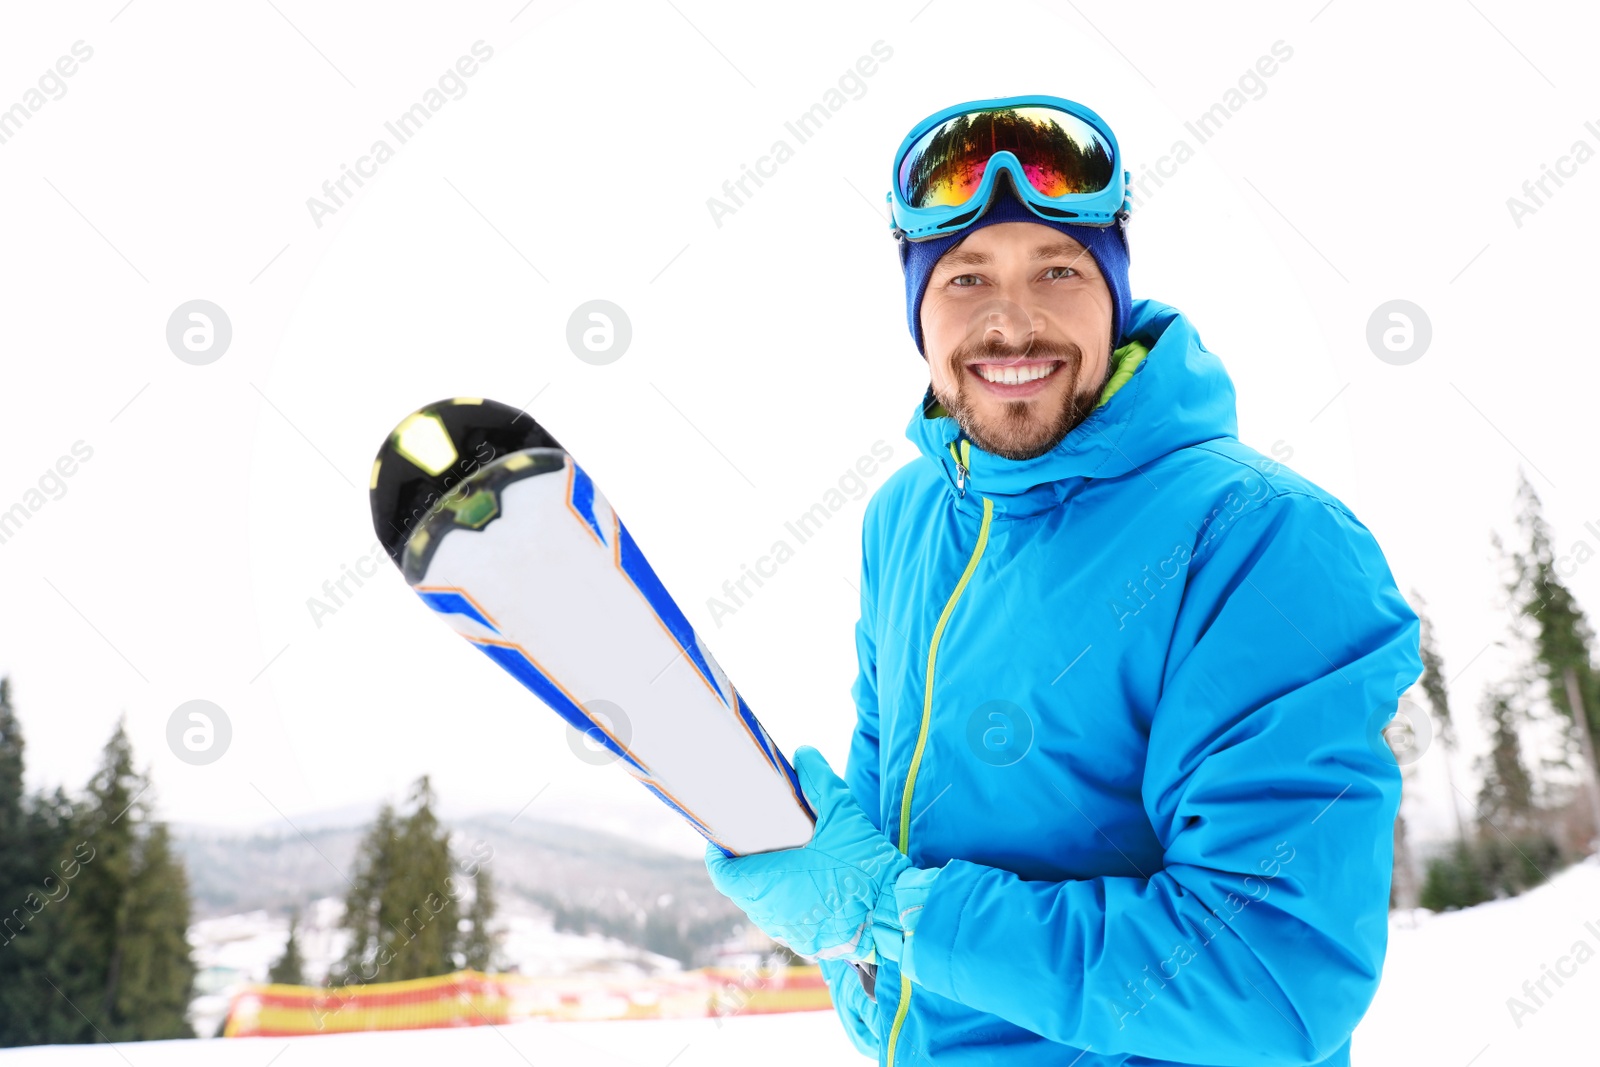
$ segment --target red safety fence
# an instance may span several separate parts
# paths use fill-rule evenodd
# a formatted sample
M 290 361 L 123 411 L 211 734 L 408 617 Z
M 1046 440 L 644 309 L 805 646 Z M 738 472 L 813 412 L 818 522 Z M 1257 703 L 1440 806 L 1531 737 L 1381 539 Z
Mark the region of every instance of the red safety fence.
M 688 1018 L 832 1009 L 828 990 L 818 966 L 801 966 L 773 970 L 710 968 L 647 978 L 604 976 L 537 977 L 469 971 L 399 982 L 358 984 L 327 988 L 273 984 L 248 987 L 233 998 L 223 1033 L 225 1037 L 276 1036 L 506 1024 L 536 1018 L 571 1021 L 594 1020 Z

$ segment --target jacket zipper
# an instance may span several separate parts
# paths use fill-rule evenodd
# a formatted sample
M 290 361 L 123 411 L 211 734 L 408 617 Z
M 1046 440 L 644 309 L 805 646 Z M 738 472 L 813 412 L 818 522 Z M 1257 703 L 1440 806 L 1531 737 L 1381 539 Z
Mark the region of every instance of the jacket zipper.
M 918 737 L 903 793 L 899 829 L 899 849 L 909 857 L 909 836 L 914 785 L 926 743 L 931 717 L 937 650 L 944 628 L 973 573 L 985 549 L 993 511 L 992 499 L 984 497 L 983 512 L 976 544 L 963 572 L 945 605 L 930 640 L 926 667 L 924 704 Z M 902 969 L 900 998 L 888 1041 L 886 1063 L 892 1067 L 898 1035 L 909 1008 L 912 984 Z M 958 488 L 964 483 L 967 468 L 958 457 Z M 954 443 L 950 446 L 954 455 Z
M 960 453 L 957 452 L 957 442 L 953 441 L 949 443 L 948 447 L 956 466 L 956 486 L 960 496 L 964 498 L 968 479 L 970 455 L 969 443 L 963 435 L 959 438 Z

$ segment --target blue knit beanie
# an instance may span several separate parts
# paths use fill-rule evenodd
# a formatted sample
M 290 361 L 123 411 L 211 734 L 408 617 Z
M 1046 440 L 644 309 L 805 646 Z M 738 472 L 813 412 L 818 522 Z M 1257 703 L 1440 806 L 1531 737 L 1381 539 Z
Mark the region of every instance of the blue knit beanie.
M 986 211 L 976 220 L 961 230 L 942 237 L 916 242 L 900 240 L 900 256 L 906 283 L 908 324 L 919 351 L 926 360 L 920 321 L 920 308 L 929 276 L 939 259 L 974 230 L 996 223 L 1016 221 L 1034 222 L 1051 227 L 1075 239 L 1089 251 L 1105 279 L 1113 300 L 1112 349 L 1123 344 L 1122 329 L 1131 316 L 1131 300 L 1128 276 L 1129 253 L 1123 228 L 1074 225 L 1047 219 L 1033 213 L 1016 195 L 1007 181 L 997 184 Z

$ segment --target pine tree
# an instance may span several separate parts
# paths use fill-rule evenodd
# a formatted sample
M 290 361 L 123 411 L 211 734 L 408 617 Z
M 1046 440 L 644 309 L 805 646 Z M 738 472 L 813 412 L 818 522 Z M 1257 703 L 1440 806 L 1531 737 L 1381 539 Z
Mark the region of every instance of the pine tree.
M 464 966 L 468 969 L 489 973 L 497 969 L 498 936 L 491 929 L 497 906 L 492 876 L 487 867 L 480 867 L 475 878 L 475 894 L 467 915 L 469 926 L 463 941 Z
M 196 1036 L 186 1017 L 196 975 L 187 938 L 191 912 L 186 871 L 172 849 L 168 828 L 159 822 L 141 826 L 126 906 L 127 919 L 121 948 L 119 980 L 114 1003 L 114 1018 L 124 1034 L 140 1040 L 184 1038 Z
M 80 1042 L 137 1040 L 194 1036 L 186 1015 L 195 971 L 186 937 L 190 914 L 186 877 L 180 863 L 172 854 L 166 828 L 151 817 L 148 778 L 134 770 L 132 746 L 120 721 L 104 750 L 101 766 L 91 782 L 72 837 L 82 843 L 82 870 L 73 884 L 73 907 L 63 911 L 64 948 L 51 978 L 77 1016 L 55 1040 Z
M 33 858 L 27 854 L 24 815 L 24 743 L 20 726 L 11 703 L 9 678 L 0 677 L 0 891 L 6 892 L 3 906 L 9 907 L 15 893 L 11 891 L 27 879 L 27 868 L 32 865 Z
M 25 932 L 33 912 L 23 903 L 38 858 L 33 855 L 25 817 L 24 772 L 24 743 L 20 725 L 11 706 L 9 678 L 0 678 L 0 895 L 0 948 Z M 9 966 L 11 954 L 0 951 L 0 989 L 12 977 Z M 4 1023 L 0 1023 L 0 1034 L 4 1033 Z
M 1418 901 L 1418 891 L 1414 857 L 1410 849 L 1404 812 L 1413 795 L 1418 770 L 1414 748 L 1421 741 L 1415 736 L 1410 712 L 1397 716 L 1383 733 L 1384 740 L 1399 767 L 1401 778 L 1402 802 L 1393 824 L 1391 884 L 1389 910 L 1416 908 Z M 1406 711 L 1409 700 L 1402 700 L 1401 711 Z
M 1514 574 L 1510 588 L 1515 608 L 1532 618 L 1534 654 L 1541 678 L 1546 684 L 1548 701 L 1574 727 L 1572 754 L 1577 755 L 1576 720 L 1563 675 L 1570 668 L 1576 676 L 1577 690 L 1590 736 L 1600 740 L 1600 675 L 1590 658 L 1595 634 L 1581 607 L 1558 573 L 1550 530 L 1542 515 L 1540 499 L 1525 474 L 1519 468 L 1516 521 L 1525 546 L 1513 554 Z M 1594 553 L 1586 544 L 1574 556 L 1580 564 Z
M 413 811 L 401 826 L 400 843 L 406 861 L 387 910 L 391 923 L 407 938 L 400 956 L 395 980 L 447 974 L 460 968 L 460 908 L 451 888 L 457 884 L 449 847 L 449 833 L 440 824 L 434 811 L 435 799 L 428 777 L 423 775 L 414 786 L 409 800 Z
M 194 1036 L 186 1017 L 195 974 L 186 937 L 190 911 L 185 873 L 173 855 L 165 826 L 149 818 L 148 778 L 134 771 L 132 748 L 120 723 L 105 747 L 102 762 L 83 801 L 75 803 L 62 791 L 25 799 L 21 791 L 23 745 L 6 682 L 0 680 L 0 890 L 17 903 L 0 944 L 0 1045 L 136 1040 Z
M 120 725 L 103 749 L 101 766 L 89 784 L 88 793 L 75 821 L 73 836 L 88 843 L 88 864 L 75 882 L 70 923 L 65 930 L 66 951 L 52 982 L 80 1017 L 67 1019 L 67 1028 L 55 1039 L 69 1043 L 94 1042 L 102 1032 L 112 1041 L 125 1035 L 111 1033 L 110 1018 L 121 973 L 121 949 L 127 921 L 126 903 L 134 865 L 134 829 L 143 812 L 135 810 L 143 788 L 133 769 L 131 745 Z
M 27 801 L 23 842 L 18 858 L 28 858 L 28 879 L 8 889 L 10 929 L 0 951 L 0 1047 L 77 1041 L 82 1019 L 51 983 L 60 981 L 68 945 L 64 930 L 74 902 L 71 898 L 84 867 L 79 858 L 93 853 L 85 842 L 73 855 L 74 832 L 79 820 L 79 808 L 59 788 L 52 794 L 32 797 Z
M 387 803 L 362 843 L 342 925 L 352 935 L 346 955 L 330 977 L 331 984 L 399 981 L 451 973 L 461 966 L 460 910 L 452 887 L 456 884 L 446 833 L 434 813 L 435 796 L 425 775 L 414 784 L 409 799 L 410 813 L 399 819 Z
M 40 940 L 38 927 L 48 906 L 39 894 L 47 887 L 33 884 L 36 875 L 49 875 L 38 870 L 40 862 L 28 821 L 23 782 L 24 740 L 11 702 L 9 679 L 0 677 L 0 1047 L 32 1043 L 39 1036 L 36 1027 L 43 993 L 51 993 L 38 976 L 38 955 L 49 946 Z
M 329 978 L 332 985 L 334 972 L 340 976 L 340 983 L 377 981 L 377 961 L 380 955 L 380 897 L 391 880 L 397 851 L 395 811 L 386 801 L 380 808 L 377 818 L 359 845 L 354 875 L 345 899 L 341 926 L 350 936 L 345 956 L 335 964 Z
M 1530 830 L 1534 812 L 1533 781 L 1523 758 L 1520 731 L 1524 712 L 1518 687 L 1513 683 L 1493 687 L 1485 696 L 1481 710 L 1490 738 L 1490 751 L 1478 761 L 1483 783 L 1478 796 L 1478 811 L 1488 826 L 1481 831 L 1484 835 L 1498 833 L 1513 838 Z
M 1403 815 L 1397 814 L 1393 827 L 1393 864 L 1389 902 L 1390 910 L 1417 908 L 1420 892 L 1414 872 L 1414 861 L 1410 850 L 1406 822 Z
M 296 985 L 304 985 L 303 961 L 297 937 L 297 930 L 300 916 L 297 909 L 291 914 L 288 934 L 283 954 L 271 966 L 268 973 L 268 981 L 273 984 Z
M 1438 728 L 1447 780 L 1451 792 L 1450 803 L 1457 831 L 1457 843 L 1465 843 L 1467 837 L 1458 799 L 1459 791 L 1455 783 L 1454 762 L 1459 742 L 1449 702 L 1448 688 L 1444 673 L 1443 659 L 1438 649 L 1430 617 L 1425 609 L 1425 602 L 1419 593 L 1412 591 L 1413 607 L 1420 619 L 1419 653 L 1423 664 L 1423 672 L 1417 684 L 1425 694 Z

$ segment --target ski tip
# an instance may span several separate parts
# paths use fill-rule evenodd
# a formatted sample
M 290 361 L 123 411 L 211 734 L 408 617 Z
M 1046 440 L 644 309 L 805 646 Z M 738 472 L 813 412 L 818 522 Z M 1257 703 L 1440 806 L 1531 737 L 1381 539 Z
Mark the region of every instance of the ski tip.
M 464 492 L 467 482 L 493 464 L 530 449 L 550 450 L 542 465 L 558 467 L 564 463 L 564 449 L 527 411 L 483 398 L 457 397 L 431 403 L 409 414 L 390 431 L 376 455 L 369 480 L 369 495 L 375 532 L 390 558 L 404 570 L 402 557 L 407 544 L 429 520 L 448 507 L 460 523 L 471 526 L 474 510 L 484 512 L 483 523 L 493 516 L 494 494 Z

